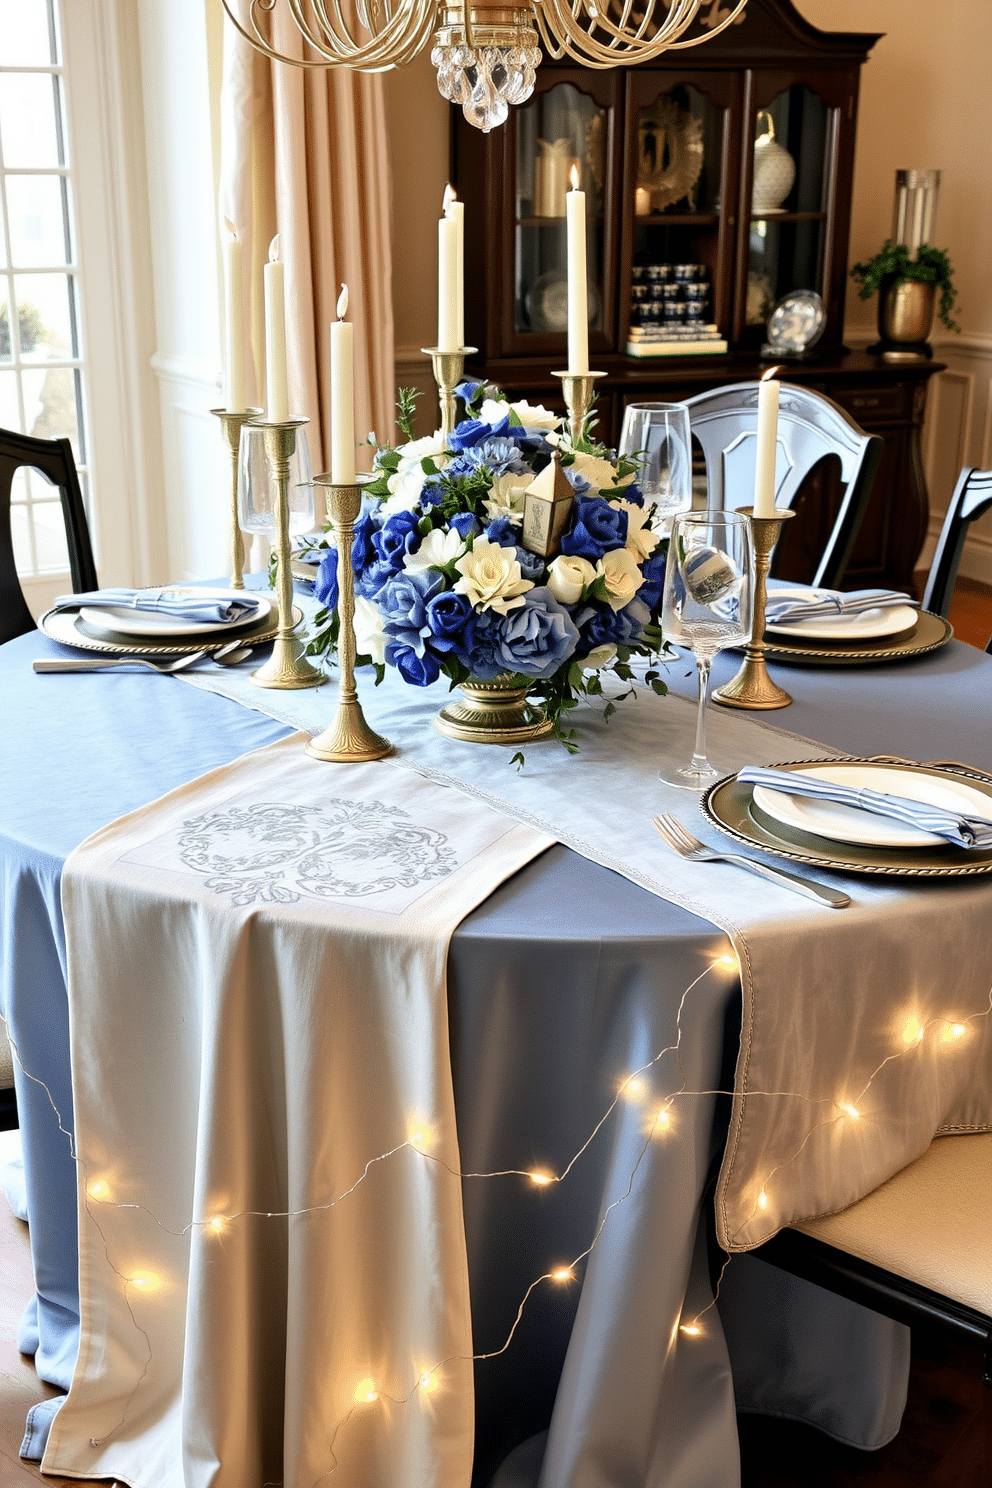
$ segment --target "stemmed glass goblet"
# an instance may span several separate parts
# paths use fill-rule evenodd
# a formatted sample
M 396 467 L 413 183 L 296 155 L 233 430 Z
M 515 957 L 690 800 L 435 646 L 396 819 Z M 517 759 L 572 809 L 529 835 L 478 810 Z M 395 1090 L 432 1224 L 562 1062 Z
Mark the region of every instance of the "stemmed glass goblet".
M 666 640 L 695 652 L 699 686 L 695 748 L 689 765 L 659 771 L 660 778 L 675 786 L 702 791 L 722 775 L 707 759 L 705 726 L 707 693 L 712 660 L 717 651 L 748 642 L 751 632 L 754 577 L 753 533 L 747 517 L 739 512 L 707 510 L 676 515 L 669 544 L 663 595 L 662 632 Z
M 239 525 L 247 533 L 264 536 L 273 541 L 277 531 L 276 514 L 277 488 L 266 455 L 264 426 L 247 423 L 241 428 L 238 481 Z M 311 477 L 308 443 L 305 430 L 299 427 L 295 432 L 295 446 L 289 460 L 288 507 L 288 529 L 290 538 L 313 530 L 315 518 L 314 492 Z
M 677 513 L 690 510 L 692 503 L 692 463 L 689 412 L 686 403 L 642 402 L 628 404 L 624 411 L 619 453 L 638 463 L 637 481 L 648 504 L 655 504 L 657 520 L 666 527 Z

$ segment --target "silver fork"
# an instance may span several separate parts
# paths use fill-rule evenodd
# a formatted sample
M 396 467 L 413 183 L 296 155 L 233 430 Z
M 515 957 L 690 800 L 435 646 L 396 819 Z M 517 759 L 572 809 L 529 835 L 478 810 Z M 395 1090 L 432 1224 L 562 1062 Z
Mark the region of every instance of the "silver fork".
M 33 661 L 33 670 L 37 673 L 78 672 L 94 672 L 114 668 L 140 666 L 157 673 L 166 674 L 177 672 L 202 660 L 210 653 L 202 650 L 163 663 L 159 663 L 138 657 L 103 657 L 97 660 L 75 658 L 37 659 Z
M 846 907 L 851 901 L 848 895 L 832 888 L 768 865 L 740 854 L 717 851 L 708 847 L 697 839 L 671 815 L 652 817 L 653 825 L 673 850 L 689 860 L 727 862 L 749 870 L 760 876 L 834 908 Z

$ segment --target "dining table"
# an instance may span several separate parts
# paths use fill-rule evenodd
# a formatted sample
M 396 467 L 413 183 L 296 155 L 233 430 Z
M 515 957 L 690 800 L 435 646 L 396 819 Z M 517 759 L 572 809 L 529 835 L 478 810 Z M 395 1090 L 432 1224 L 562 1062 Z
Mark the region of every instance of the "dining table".
M 695 909 L 570 846 L 567 831 L 534 841 L 525 860 L 457 922 L 446 950 L 447 1037 L 472 1336 L 469 1449 L 474 1488 L 738 1488 L 737 1411 L 758 1411 L 811 1423 L 835 1437 L 870 1450 L 890 1440 L 899 1428 L 910 1361 L 908 1330 L 736 1253 L 728 1263 L 713 1216 L 747 1025 L 739 940 Z M 101 1198 L 76 1169 L 69 969 L 61 887 L 66 862 L 94 834 L 246 758 L 300 752 L 294 725 L 266 712 L 271 698 L 226 697 L 220 671 L 174 678 L 127 670 L 93 675 L 36 675 L 31 662 L 64 653 L 38 630 L 0 646 L 0 696 L 5 719 L 0 759 L 0 854 L 3 862 L 3 1012 L 14 1051 L 23 1168 L 7 1175 L 7 1195 L 28 1222 L 36 1290 L 20 1326 L 19 1343 L 43 1379 L 67 1392 L 34 1408 L 21 1451 L 45 1471 L 159 1487 L 333 1483 L 340 1453 L 288 1452 L 283 1436 L 305 1432 L 320 1380 L 288 1390 L 250 1454 L 251 1476 L 218 1459 L 216 1443 L 197 1444 L 197 1391 L 221 1393 L 240 1333 L 203 1342 L 196 1373 L 175 1362 L 182 1419 L 164 1437 L 139 1408 L 144 1378 L 155 1371 L 130 1338 L 134 1388 L 119 1389 L 101 1416 L 111 1427 L 89 1430 L 87 1372 L 100 1376 L 108 1337 L 96 1349 L 79 1290 L 93 1285 L 92 1264 L 80 1278 L 80 1226 L 89 1226 Z M 813 740 L 833 755 L 959 761 L 992 773 L 992 657 L 953 639 L 929 654 L 876 665 L 776 665 L 774 672 L 794 697 L 790 708 L 763 721 L 765 763 L 802 757 Z M 576 756 L 550 740 L 524 752 L 553 760 L 566 797 L 593 790 L 604 817 L 612 809 L 609 770 L 592 771 L 585 739 L 606 740 L 619 761 L 634 718 L 649 739 L 651 728 L 671 727 L 674 750 L 689 757 L 695 668 L 683 656 L 664 666 L 670 697 L 656 700 L 645 727 L 641 697 L 621 705 L 608 725 L 596 709 L 581 710 Z M 265 1289 L 264 1264 L 241 1302 L 252 1330 L 258 1378 L 235 1369 L 236 1388 L 249 1402 L 282 1394 L 288 1339 L 256 1288 Z M 167 1067 L 129 1072 L 153 1104 L 157 1142 L 182 1144 L 189 1121 Z M 922 914 L 965 895 L 987 895 L 992 910 L 992 877 L 937 883 L 923 878 L 901 886 Z M 509 748 L 463 745 L 474 761 L 485 753 L 496 799 L 513 803 L 515 769 Z M 398 714 L 398 683 L 380 693 L 359 673 L 361 698 L 371 724 L 385 730 Z M 711 740 L 716 753 L 733 752 L 739 716 L 711 711 Z M 892 912 L 884 901 L 859 921 L 866 949 Z M 329 797 L 355 766 L 314 763 Z M 361 1454 L 341 1457 L 339 1481 L 363 1485 Z M 158 986 L 139 942 L 133 986 Z M 684 818 L 713 844 L 694 797 L 686 792 Z M 746 878 L 738 869 L 713 867 L 731 897 Z M 739 662 L 731 653 L 714 662 L 714 684 L 728 680 Z M 856 900 L 865 880 L 854 874 L 831 874 Z M 911 1107 L 911 1080 L 896 1097 L 895 1127 Z M 272 1024 L 248 1024 L 241 1037 L 275 1039 Z M 242 1112 L 265 1105 L 264 1090 L 241 1092 Z M 805 996 L 802 943 L 790 997 Z M 141 1330 L 132 1306 L 117 1319 L 124 1334 Z M 270 1127 L 247 1116 L 253 1141 L 264 1146 Z M 319 1291 L 299 1299 L 303 1315 L 320 1311 Z M 743 1253 L 761 1237 L 737 1221 Z M 438 1488 L 458 1488 L 463 1478 L 438 1470 Z M 270 1048 L 255 1060 L 264 1078 L 275 1057 Z M 294 1126 L 294 1094 L 286 1089 L 286 1127 Z

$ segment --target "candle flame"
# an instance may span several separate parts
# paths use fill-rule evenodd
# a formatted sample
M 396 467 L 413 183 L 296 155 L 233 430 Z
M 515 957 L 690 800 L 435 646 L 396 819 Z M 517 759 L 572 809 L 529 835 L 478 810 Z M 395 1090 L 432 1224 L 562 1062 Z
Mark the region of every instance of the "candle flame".
M 349 293 L 347 285 L 342 284 L 341 289 L 336 308 L 336 313 L 339 320 L 343 320 L 347 313 L 349 301 Z
M 268 255 L 268 262 L 273 263 L 280 261 L 280 235 L 277 233 L 271 241 L 269 246 Z
M 238 240 L 238 232 L 233 222 L 226 215 L 223 220 L 225 229 L 229 236 L 235 240 Z
M 577 165 L 573 164 L 570 170 L 570 182 L 573 190 L 579 190 L 580 179 L 579 170 Z
M 768 381 L 777 378 L 783 369 L 780 365 L 769 367 L 762 376 L 761 381 Z
M 446 216 L 449 214 L 449 209 L 453 202 L 457 200 L 457 195 L 449 182 L 445 188 L 443 199 L 443 211 Z

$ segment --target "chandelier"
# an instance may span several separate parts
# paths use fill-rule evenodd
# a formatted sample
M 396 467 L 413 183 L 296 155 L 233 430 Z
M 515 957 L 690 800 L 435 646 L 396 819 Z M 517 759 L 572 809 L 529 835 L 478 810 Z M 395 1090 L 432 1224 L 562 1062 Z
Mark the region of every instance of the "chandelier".
M 553 58 L 567 56 L 587 68 L 606 69 L 649 61 L 668 49 L 694 47 L 742 18 L 746 0 L 554 0 L 535 0 L 516 5 L 484 0 L 448 4 L 441 0 L 324 0 L 285 0 L 285 5 L 312 54 L 300 59 L 281 52 L 272 44 L 271 17 L 282 0 L 222 0 L 226 12 L 241 35 L 265 56 L 303 68 L 346 68 L 374 73 L 409 63 L 433 35 L 432 63 L 436 66 L 441 96 L 461 106 L 466 119 L 485 133 L 506 121 L 509 105 L 523 103 L 532 93 L 542 48 Z M 699 33 L 683 39 L 698 16 Z

